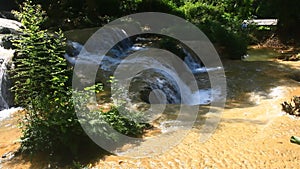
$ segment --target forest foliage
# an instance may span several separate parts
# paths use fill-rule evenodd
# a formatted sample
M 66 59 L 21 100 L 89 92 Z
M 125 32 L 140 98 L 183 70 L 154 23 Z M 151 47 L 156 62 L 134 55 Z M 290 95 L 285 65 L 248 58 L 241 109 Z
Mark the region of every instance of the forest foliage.
M 252 28 L 256 28 L 251 26 L 246 30 L 241 30 L 242 21 L 246 19 L 265 18 L 279 18 L 279 33 L 283 34 L 295 39 L 299 36 L 300 16 L 298 9 L 299 4 L 298 0 L 283 1 L 283 0 L 264 1 L 256 0 L 242 0 L 238 1 L 234 0 L 66 0 L 54 1 L 34 0 L 35 3 L 40 4 L 47 13 L 49 17 L 44 26 L 48 28 L 51 27 L 54 29 L 61 28 L 65 30 L 84 27 L 101 26 L 113 20 L 126 15 L 141 12 L 162 12 L 176 15 L 184 18 L 196 25 L 208 36 L 213 43 L 226 48 L 222 54 L 226 55 L 230 58 L 240 59 L 240 57 L 246 53 L 247 46 L 253 41 L 253 37 L 250 32 Z M 260 31 L 253 32 L 264 36 L 266 32 Z M 25 0 L 15 0 L 20 3 Z M 260 27 L 263 31 L 267 27 Z
M 298 11 L 298 0 L 283 1 L 283 0 L 266 1 L 254 0 L 166 0 L 69 0 L 53 1 L 35 0 L 34 2 L 42 5 L 43 9 L 47 12 L 49 18 L 45 23 L 43 27 L 56 29 L 61 28 L 64 30 L 87 27 L 101 26 L 113 20 L 126 15 L 141 12 L 162 12 L 176 15 L 188 20 L 199 27 L 210 39 L 216 45 L 224 49 L 222 55 L 226 55 L 230 58 L 236 59 L 240 59 L 246 52 L 248 45 L 253 42 L 253 35 L 250 31 L 255 33 L 263 37 L 267 35 L 264 30 L 271 30 L 267 27 L 250 27 L 246 30 L 241 29 L 242 21 L 246 19 L 265 18 L 279 18 L 278 32 L 286 37 L 291 38 L 295 40 L 300 39 L 300 33 L 299 29 L 300 23 L 300 15 Z M 25 0 L 15 0 L 20 3 Z M 250 29 L 259 29 L 253 31 Z

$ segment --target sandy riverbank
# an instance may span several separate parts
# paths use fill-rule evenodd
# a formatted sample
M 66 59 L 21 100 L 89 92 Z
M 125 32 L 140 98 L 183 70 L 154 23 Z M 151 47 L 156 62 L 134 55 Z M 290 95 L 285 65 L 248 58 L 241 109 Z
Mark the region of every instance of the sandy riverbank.
M 300 146 L 289 142 L 291 136 L 294 135 L 300 136 L 300 119 L 289 116 L 282 113 L 280 103 L 289 99 L 295 95 L 300 95 L 300 83 L 288 78 L 289 72 L 286 72 L 286 66 L 294 70 L 300 70 L 300 62 L 288 62 L 278 61 L 279 67 L 284 67 L 278 72 L 268 69 L 256 70 L 259 72 L 272 73 L 277 77 L 275 86 L 267 88 L 263 85 L 259 84 L 261 79 L 257 77 L 253 78 L 256 82 L 260 90 L 259 92 L 246 92 L 247 100 L 252 100 L 254 104 L 242 104 L 243 100 L 235 101 L 241 104 L 231 104 L 224 110 L 222 119 L 217 129 L 210 139 L 204 143 L 199 142 L 200 133 L 198 129 L 193 129 L 178 145 L 164 153 L 156 156 L 138 159 L 114 156 L 107 156 L 91 163 L 94 168 L 126 168 L 196 168 L 276 168 L 299 168 L 300 164 Z M 1 155 L 9 151 L 13 151 L 17 149 L 19 145 L 13 142 L 20 136 L 18 129 L 9 126 L 1 129 L 0 141 L 0 151 Z M 21 157 L 18 157 L 13 160 L 0 165 L 4 168 L 42 168 L 48 165 L 38 160 L 31 162 Z M 263 78 L 270 78 L 264 82 L 272 81 L 273 76 L 266 76 Z
M 278 87 L 274 93 L 279 92 L 284 89 L 284 97 L 280 94 L 280 98 L 278 97 L 268 100 L 263 100 L 256 106 L 245 108 L 234 108 L 225 110 L 221 121 L 218 128 L 212 137 L 206 143 L 200 143 L 199 140 L 200 135 L 198 130 L 192 130 L 182 142 L 171 150 L 159 156 L 135 160 L 126 158 L 122 158 L 114 156 L 109 156 L 95 164 L 99 168 L 196 168 L 285 168 L 298 168 L 300 164 L 300 145 L 290 144 L 289 140 L 292 135 L 300 135 L 300 120 L 284 114 L 280 111 L 280 103 L 287 98 L 293 95 L 300 95 L 300 88 L 294 88 Z

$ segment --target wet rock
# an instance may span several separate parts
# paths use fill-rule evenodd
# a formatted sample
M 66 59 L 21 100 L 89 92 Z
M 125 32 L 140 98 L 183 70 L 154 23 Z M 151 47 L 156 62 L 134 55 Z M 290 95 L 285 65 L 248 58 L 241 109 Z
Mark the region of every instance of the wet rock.
M 293 111 L 293 106 L 289 103 L 285 102 L 281 104 L 282 106 L 282 110 L 289 114 L 291 114 Z
M 81 44 L 77 42 L 67 41 L 66 53 L 71 57 L 75 57 L 78 56 L 83 47 L 83 45 L 81 45 Z
M 0 46 L 3 46 L 5 50 L 6 49 L 15 49 L 15 46 L 14 46 L 12 41 L 17 39 L 17 36 L 15 35 L 10 35 L 12 34 L 5 36 L 1 39 L 0 44 Z
M 11 32 L 12 31 L 8 28 L 0 26 L 0 34 L 10 34 Z
M 75 65 L 77 57 L 80 53 L 83 48 L 83 47 L 80 43 L 76 42 L 75 42 L 68 40 L 67 43 L 66 50 L 66 54 L 64 56 L 66 60 L 67 61 L 69 66 L 71 66 L 71 67 Z
M 300 109 L 300 97 L 294 96 L 293 101 L 295 105 L 295 109 Z
M 0 46 L 2 46 L 6 49 L 10 49 L 14 48 L 12 44 L 12 40 L 17 38 L 17 34 L 18 36 L 20 33 L 21 23 L 17 21 L 8 19 L 0 18 Z
M 300 96 L 294 96 L 291 103 L 285 102 L 281 104 L 282 106 L 282 110 L 288 114 L 296 116 L 300 116 Z
M 294 54 L 290 56 L 288 60 L 291 61 L 296 61 L 300 60 L 300 54 Z
M 300 71 L 296 71 L 294 72 L 289 74 L 288 77 L 298 82 L 300 82 Z
M 156 70 L 152 70 L 150 71 L 142 72 L 134 78 L 133 77 L 131 85 L 129 89 L 130 93 L 129 94 L 132 98 L 133 102 L 140 102 L 140 101 L 148 103 L 157 104 L 163 104 L 166 100 L 166 103 L 179 104 L 181 101 L 180 93 L 177 92 L 179 87 L 174 83 L 170 83 L 171 80 L 172 82 L 172 78 L 162 72 L 160 72 Z

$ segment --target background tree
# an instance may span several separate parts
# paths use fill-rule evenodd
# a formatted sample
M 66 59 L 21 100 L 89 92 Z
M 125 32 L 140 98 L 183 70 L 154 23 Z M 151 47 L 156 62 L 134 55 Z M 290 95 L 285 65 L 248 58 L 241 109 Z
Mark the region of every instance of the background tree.
M 278 17 L 279 21 L 279 29 L 280 33 L 284 35 L 285 37 L 289 39 L 291 38 L 295 40 L 298 40 L 300 37 L 300 11 L 299 13 L 300 2 L 297 0 L 291 0 L 287 1 L 281 0 L 274 0 L 271 2 L 269 2 L 271 7 L 276 11 L 276 16 Z
M 242 21 L 246 19 L 259 18 L 279 18 L 278 33 L 289 39 L 299 39 L 299 28 L 300 20 L 299 12 L 297 12 L 299 4 L 298 0 L 291 0 L 286 2 L 282 0 L 261 1 L 259 0 L 174 0 L 71 0 L 51 1 L 36 0 L 35 3 L 41 3 L 43 9 L 47 11 L 49 18 L 42 27 L 47 28 L 51 27 L 56 31 L 58 27 L 64 30 L 79 28 L 101 26 L 113 20 L 122 16 L 139 12 L 162 12 L 176 15 L 185 18 L 201 28 L 208 37 L 215 43 L 226 48 L 225 54 L 232 58 L 239 58 L 246 53 L 247 47 L 251 41 L 250 34 L 267 35 L 263 31 L 252 31 L 249 26 L 246 31 L 241 29 Z M 21 3 L 24 0 L 16 0 Z M 259 30 L 260 28 L 250 27 Z

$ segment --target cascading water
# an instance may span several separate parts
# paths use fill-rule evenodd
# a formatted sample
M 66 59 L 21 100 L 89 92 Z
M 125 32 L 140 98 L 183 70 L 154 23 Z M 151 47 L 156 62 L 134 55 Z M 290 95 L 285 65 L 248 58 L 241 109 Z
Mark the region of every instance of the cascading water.
M 136 65 L 143 65 L 145 69 L 156 67 L 163 67 L 164 71 L 157 69 L 151 69 L 154 71 L 141 72 L 136 74 L 136 77 L 131 79 L 132 83 L 131 84 L 135 90 L 136 94 L 131 97 L 149 103 L 149 99 L 148 95 L 153 90 L 162 90 L 166 96 L 167 102 L 169 104 L 177 104 L 181 103 L 191 105 L 195 105 L 208 104 L 211 100 L 211 93 L 210 89 L 203 89 L 195 91 L 191 91 L 186 83 L 181 81 L 181 78 L 176 74 L 176 70 L 172 70 L 172 65 L 164 64 L 154 59 L 146 58 L 142 56 L 130 59 L 126 59 L 129 54 L 140 51 L 145 51 L 150 50 L 146 47 L 139 47 L 130 40 L 123 29 L 115 28 L 110 28 L 103 37 L 108 44 L 112 43 L 116 39 L 123 39 L 108 52 L 106 56 L 97 56 L 88 52 L 90 50 L 81 46 L 77 43 L 71 43 L 73 48 L 77 50 L 85 49 L 81 52 L 85 61 L 81 61 L 81 63 L 86 62 L 87 65 L 89 62 L 94 63 L 97 59 L 101 59 L 101 61 L 96 79 L 98 81 L 105 83 L 114 72 L 121 63 L 127 66 L 127 70 L 130 71 L 130 68 Z M 186 56 L 185 56 L 183 61 L 193 74 L 205 73 L 208 71 L 214 71 L 222 68 L 206 68 L 196 61 L 185 48 L 182 49 Z M 76 57 L 66 54 L 65 57 L 71 65 L 75 65 Z M 187 97 L 183 103 L 181 97 Z M 180 88 L 182 91 L 179 91 L 178 85 Z M 180 95 L 181 92 L 185 95 Z
M 183 49 L 184 54 L 185 52 L 186 58 L 185 56 L 184 61 L 193 73 L 194 74 L 205 73 L 211 71 L 215 71 L 220 70 L 223 68 L 221 67 L 205 68 L 207 67 L 203 66 L 196 61 L 187 50 Z
M 0 58 L 0 110 L 7 109 L 11 106 L 12 106 L 12 96 L 10 91 L 9 90 L 11 86 L 9 79 L 8 72 L 7 73 L 14 51 L 12 50 L 4 50 L 1 46 L 0 49 L 2 55 Z
M 187 50 L 183 48 L 183 52 L 186 56 L 185 55 L 184 61 L 193 73 L 195 73 L 196 70 L 203 68 L 200 64 L 196 62 L 196 61 Z
M 157 58 L 147 57 L 147 55 L 153 55 L 153 51 L 145 51 L 144 54 L 139 55 L 139 54 L 135 57 L 122 61 L 122 66 L 125 67 L 127 71 L 134 71 L 130 69 L 135 69 L 134 65 L 140 65 L 144 71 L 139 73 L 131 79 L 131 85 L 132 93 L 138 93 L 140 99 L 149 103 L 149 94 L 154 90 L 159 90 L 165 95 L 167 104 L 175 104 L 198 105 L 206 102 L 202 99 L 206 99 L 199 95 L 202 93 L 197 90 L 193 91 L 187 83 L 187 82 L 182 80 L 177 71 L 172 64 L 168 63 L 168 59 L 162 59 L 158 60 Z M 156 98 L 158 99 L 157 102 L 162 104 L 164 102 L 159 101 L 159 95 L 162 93 L 157 93 Z M 182 66 L 180 71 L 184 71 L 184 67 Z
M 0 55 L 1 53 L 0 60 L 0 111 L 0 121 L 6 118 L 10 117 L 10 115 L 18 110 L 22 109 L 20 108 L 11 108 L 9 107 L 13 105 L 13 97 L 10 91 L 11 83 L 9 79 L 8 73 L 8 69 L 11 65 L 11 60 L 13 56 L 14 50 L 7 50 L 0 46 Z
M 207 72 L 222 69 L 217 67 L 213 68 L 205 68 L 202 63 L 198 63 L 196 59 L 186 50 L 182 48 L 185 57 L 178 57 L 173 54 L 173 58 L 167 57 L 163 50 L 159 51 L 152 50 L 155 49 L 140 43 L 141 40 L 129 39 L 124 30 L 115 28 L 107 31 L 101 38 L 104 38 L 107 45 L 115 41 L 111 39 L 125 39 L 118 43 L 106 53 L 106 55 L 101 56 L 97 55 L 97 51 L 89 52 L 89 48 L 96 49 L 92 46 L 84 47 L 77 44 L 79 43 L 71 43 L 72 48 L 80 50 L 80 61 L 76 64 L 91 64 L 98 63 L 101 59 L 95 81 L 93 79 L 87 79 L 84 75 L 90 72 L 79 72 L 84 70 L 80 69 L 76 75 L 84 87 L 95 82 L 101 82 L 105 85 L 111 85 L 106 83 L 113 75 L 118 81 L 122 81 L 117 90 L 125 86 L 130 86 L 121 94 L 119 93 L 116 97 L 130 103 L 128 107 L 140 110 L 145 108 L 150 111 L 145 103 L 158 104 L 166 104 L 170 106 L 180 104 L 193 106 L 210 104 L 212 100 L 212 95 L 216 96 L 219 91 L 212 91 L 209 84 L 205 84 L 206 87 L 199 88 L 197 84 L 199 82 L 209 83 Z M 167 110 L 163 112 L 166 117 L 161 118 L 165 120 L 159 122 L 163 133 L 173 131 L 167 124 L 176 124 L 176 127 L 184 127 L 184 123 L 176 121 L 168 117 L 173 115 L 180 109 L 176 108 L 176 110 Z M 75 65 L 77 57 L 70 54 L 64 55 L 70 64 Z M 149 116 L 149 121 L 154 113 L 153 120 L 158 116 L 154 110 Z M 193 88 L 190 83 L 196 81 L 197 88 Z M 133 76 L 125 76 L 129 72 L 134 72 Z M 137 66 L 144 71 L 136 71 Z M 179 60 L 180 64 L 175 63 L 175 59 Z M 116 72 L 122 73 L 118 78 Z M 199 78 L 205 78 L 205 80 L 199 80 Z M 175 67 L 182 64 L 180 68 Z M 135 38 L 143 39 L 144 38 L 136 37 Z M 132 42 L 139 42 L 136 44 Z M 195 77 L 199 75 L 201 77 Z M 145 41 L 148 42 L 147 38 Z

